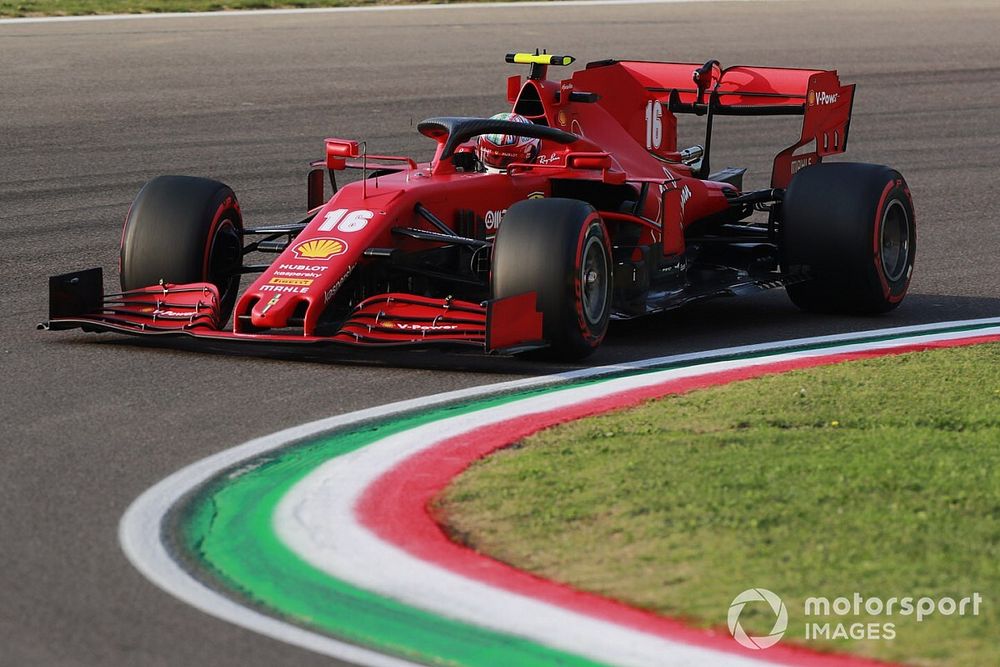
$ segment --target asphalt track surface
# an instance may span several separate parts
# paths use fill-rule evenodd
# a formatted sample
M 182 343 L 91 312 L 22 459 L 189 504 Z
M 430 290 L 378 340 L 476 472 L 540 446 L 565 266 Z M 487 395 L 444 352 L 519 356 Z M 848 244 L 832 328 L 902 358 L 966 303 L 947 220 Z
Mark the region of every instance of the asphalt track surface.
M 129 202 L 144 181 L 163 172 L 217 177 L 235 188 L 250 224 L 288 221 L 304 210 L 304 162 L 321 155 L 324 135 L 367 138 L 373 150 L 429 157 L 431 144 L 411 127 L 430 115 L 490 114 L 504 109 L 504 52 L 539 47 L 589 60 L 616 57 L 839 68 L 843 80 L 858 82 L 849 158 L 894 165 L 908 178 L 918 211 L 919 251 L 911 295 L 897 312 L 875 319 L 809 316 L 798 312 L 780 292 L 709 303 L 613 329 L 590 365 L 813 334 L 1000 314 L 996 180 L 1000 149 L 1000 40 L 1000 5 L 988 2 L 729 3 L 519 8 L 63 23 L 0 26 L 0 286 L 0 437 L 0 665 L 213 665 L 328 664 L 332 661 L 265 639 L 195 611 L 155 588 L 130 567 L 119 549 L 116 532 L 122 512 L 141 491 L 185 464 L 253 437 L 321 417 L 425 394 L 565 369 L 561 366 L 435 353 L 365 355 L 324 352 L 296 360 L 243 349 L 200 354 L 109 335 L 36 332 L 33 325 L 46 318 L 46 276 L 64 271 L 104 265 L 108 287 L 115 286 L 119 228 Z M 713 163 L 750 166 L 750 186 L 765 186 L 771 157 L 797 135 L 796 120 L 723 119 Z

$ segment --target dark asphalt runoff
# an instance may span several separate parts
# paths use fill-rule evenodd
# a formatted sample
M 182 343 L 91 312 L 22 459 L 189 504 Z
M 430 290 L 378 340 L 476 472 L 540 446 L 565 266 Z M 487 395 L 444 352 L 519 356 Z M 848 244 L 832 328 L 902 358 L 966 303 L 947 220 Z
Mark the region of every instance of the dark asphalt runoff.
M 875 319 L 807 316 L 797 311 L 780 291 L 751 298 L 713 302 L 614 329 L 592 364 L 815 334 L 1000 314 L 998 167 L 1000 151 L 1000 6 L 991 0 L 863 2 L 755 2 L 528 8 L 524 7 L 0 25 L 0 381 L 3 389 L 0 410 L 0 665 L 329 665 L 332 661 L 234 627 L 188 607 L 151 585 L 129 565 L 119 548 L 116 531 L 123 510 L 146 488 L 188 463 L 256 436 L 333 414 L 412 397 L 563 369 L 518 361 L 427 353 L 367 357 L 325 353 L 293 361 L 244 352 L 206 354 L 147 345 L 120 336 L 36 332 L 47 311 L 47 275 L 95 266 L 105 266 L 108 288 L 115 285 L 120 226 L 130 201 L 145 180 L 162 173 L 185 173 L 221 179 L 235 188 L 250 224 L 290 221 L 304 211 L 305 164 L 322 155 L 324 136 L 365 138 L 372 150 L 430 157 L 431 142 L 414 132 L 416 121 L 435 115 L 486 115 L 505 110 L 505 76 L 519 70 L 502 62 L 505 52 L 543 47 L 588 61 L 607 57 L 835 68 L 858 88 L 847 158 L 893 165 L 908 179 L 916 205 L 920 249 L 910 296 L 898 311 Z M 712 163 L 750 166 L 750 187 L 766 186 L 771 157 L 798 136 L 798 119 L 722 119 Z

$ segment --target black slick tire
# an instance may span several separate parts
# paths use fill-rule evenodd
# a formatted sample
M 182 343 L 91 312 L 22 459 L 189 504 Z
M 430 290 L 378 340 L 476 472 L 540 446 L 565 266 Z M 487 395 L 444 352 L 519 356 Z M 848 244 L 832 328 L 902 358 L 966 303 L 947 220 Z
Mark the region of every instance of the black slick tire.
M 502 298 L 534 291 L 537 297 L 537 308 L 543 315 L 543 336 L 549 346 L 540 356 L 563 360 L 578 360 L 590 354 L 599 346 L 607 331 L 612 303 L 612 267 L 609 237 L 601 218 L 593 207 L 578 200 L 551 198 L 523 200 L 510 207 L 503 218 L 495 240 L 491 276 L 493 298 Z
M 187 176 L 160 176 L 146 183 L 135 198 L 129 210 L 123 230 L 120 253 L 120 281 L 123 290 L 143 288 L 163 282 L 177 284 L 209 281 L 219 289 L 222 323 L 226 322 L 231 314 L 238 292 L 242 259 L 242 215 L 235 195 L 229 187 L 217 181 Z
M 782 205 L 781 246 L 783 270 L 790 279 L 786 289 L 793 303 L 806 311 L 851 314 L 874 314 L 887 312 L 902 303 L 911 279 L 916 251 L 916 235 L 914 209 L 907 184 L 898 172 L 886 166 L 854 163 L 829 163 L 807 167 L 796 174 L 786 191 Z

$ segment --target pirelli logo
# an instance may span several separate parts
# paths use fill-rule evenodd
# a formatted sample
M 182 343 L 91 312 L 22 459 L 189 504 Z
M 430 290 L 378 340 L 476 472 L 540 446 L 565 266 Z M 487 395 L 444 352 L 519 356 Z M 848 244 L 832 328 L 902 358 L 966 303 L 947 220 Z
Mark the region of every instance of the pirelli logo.
M 273 277 L 269 280 L 269 284 L 276 285 L 299 286 L 310 286 L 314 280 L 311 279 L 278 277 L 277 277 Z

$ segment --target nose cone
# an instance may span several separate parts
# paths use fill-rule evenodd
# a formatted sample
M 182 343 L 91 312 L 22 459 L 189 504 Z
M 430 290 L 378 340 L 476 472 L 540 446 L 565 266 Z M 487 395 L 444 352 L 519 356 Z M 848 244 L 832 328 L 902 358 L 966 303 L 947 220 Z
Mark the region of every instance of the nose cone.
M 298 293 L 300 289 L 290 286 L 285 289 L 278 287 L 272 292 L 264 292 L 251 310 L 251 322 L 254 327 L 261 328 L 282 328 L 288 326 L 288 321 L 298 305 L 304 298 Z

